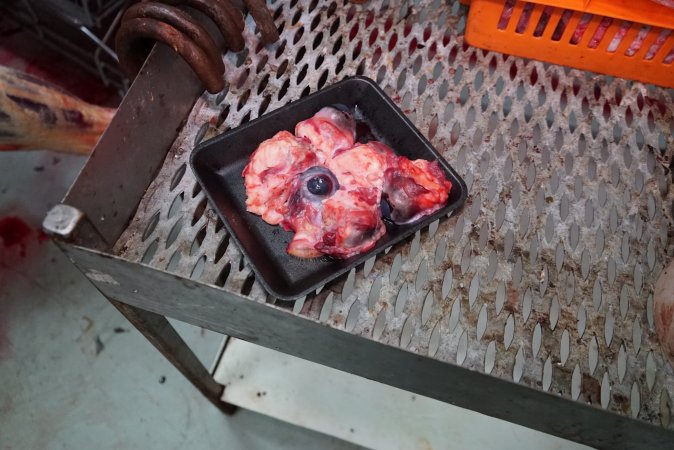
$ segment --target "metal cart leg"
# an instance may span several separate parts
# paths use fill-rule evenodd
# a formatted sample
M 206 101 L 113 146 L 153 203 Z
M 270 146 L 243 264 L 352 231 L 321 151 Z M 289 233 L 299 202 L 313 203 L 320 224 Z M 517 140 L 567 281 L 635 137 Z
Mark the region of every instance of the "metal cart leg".
M 208 371 L 164 316 L 154 313 L 108 298 L 108 299 L 155 347 L 170 362 L 213 404 L 225 414 L 230 415 L 236 410 L 235 406 L 224 402 L 220 400 L 225 386 L 216 383 Z

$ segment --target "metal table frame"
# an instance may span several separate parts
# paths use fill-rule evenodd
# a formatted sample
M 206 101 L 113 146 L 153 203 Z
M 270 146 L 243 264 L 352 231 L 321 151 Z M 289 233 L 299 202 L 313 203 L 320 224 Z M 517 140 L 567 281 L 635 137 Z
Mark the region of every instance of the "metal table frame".
M 144 208 L 142 198 L 151 194 L 152 185 L 166 159 L 177 155 L 174 143 L 202 94 L 202 88 L 189 67 L 166 48 L 156 46 L 121 104 L 118 112 L 62 203 L 51 211 L 45 220 L 45 227 L 68 257 L 111 303 L 182 373 L 215 405 L 226 413 L 232 410 L 220 400 L 223 390 L 167 321 L 169 317 L 412 392 L 598 448 L 667 448 L 672 438 L 671 430 L 640 419 L 636 419 L 559 395 L 438 359 L 347 331 L 343 325 L 327 324 L 322 314 L 302 315 L 266 297 L 253 299 L 208 282 L 198 281 L 119 256 L 113 250 L 139 208 Z M 203 139 L 205 128 L 198 133 Z

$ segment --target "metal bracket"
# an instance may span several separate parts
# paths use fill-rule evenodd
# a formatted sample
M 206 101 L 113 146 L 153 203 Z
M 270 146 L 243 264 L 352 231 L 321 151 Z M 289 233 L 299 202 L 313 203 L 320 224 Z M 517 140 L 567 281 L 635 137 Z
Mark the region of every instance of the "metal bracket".
M 104 250 L 110 247 L 83 212 L 76 208 L 65 204 L 59 204 L 52 207 L 43 221 L 42 226 L 45 233 L 50 236 L 65 242 L 77 244 L 77 242 L 86 242 L 88 246 L 93 244 L 95 249 L 100 250 Z

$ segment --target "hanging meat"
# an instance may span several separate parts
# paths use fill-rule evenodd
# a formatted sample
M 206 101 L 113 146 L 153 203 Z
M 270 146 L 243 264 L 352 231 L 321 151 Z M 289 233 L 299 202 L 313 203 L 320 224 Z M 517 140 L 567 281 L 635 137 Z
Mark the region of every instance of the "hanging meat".
M 440 209 L 446 204 L 451 187 L 437 161 L 411 160 L 398 155 L 389 147 L 378 141 L 356 142 L 356 124 L 350 113 L 327 106 L 312 117 L 297 124 L 294 134 L 284 131 L 261 143 L 251 156 L 243 174 L 247 197 L 246 204 L 248 211 L 261 216 L 267 223 L 280 226 L 295 233 L 287 249 L 288 253 L 299 258 L 312 258 L 327 255 L 338 258 L 346 258 L 369 251 L 386 232 L 385 220 L 395 224 L 406 224 L 414 222 Z

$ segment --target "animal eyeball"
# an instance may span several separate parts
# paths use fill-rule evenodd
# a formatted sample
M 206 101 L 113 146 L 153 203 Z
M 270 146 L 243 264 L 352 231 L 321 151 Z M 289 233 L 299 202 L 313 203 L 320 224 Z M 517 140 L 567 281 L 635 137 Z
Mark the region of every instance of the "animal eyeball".
M 307 188 L 310 193 L 316 195 L 320 196 L 324 196 L 331 192 L 333 188 L 331 178 L 325 175 L 318 175 L 311 178 L 307 181 Z
M 334 174 L 328 168 L 317 166 L 307 169 L 301 176 L 301 181 L 304 186 L 303 191 L 303 196 L 311 198 L 320 197 L 327 197 L 333 195 L 339 188 L 339 184 Z

